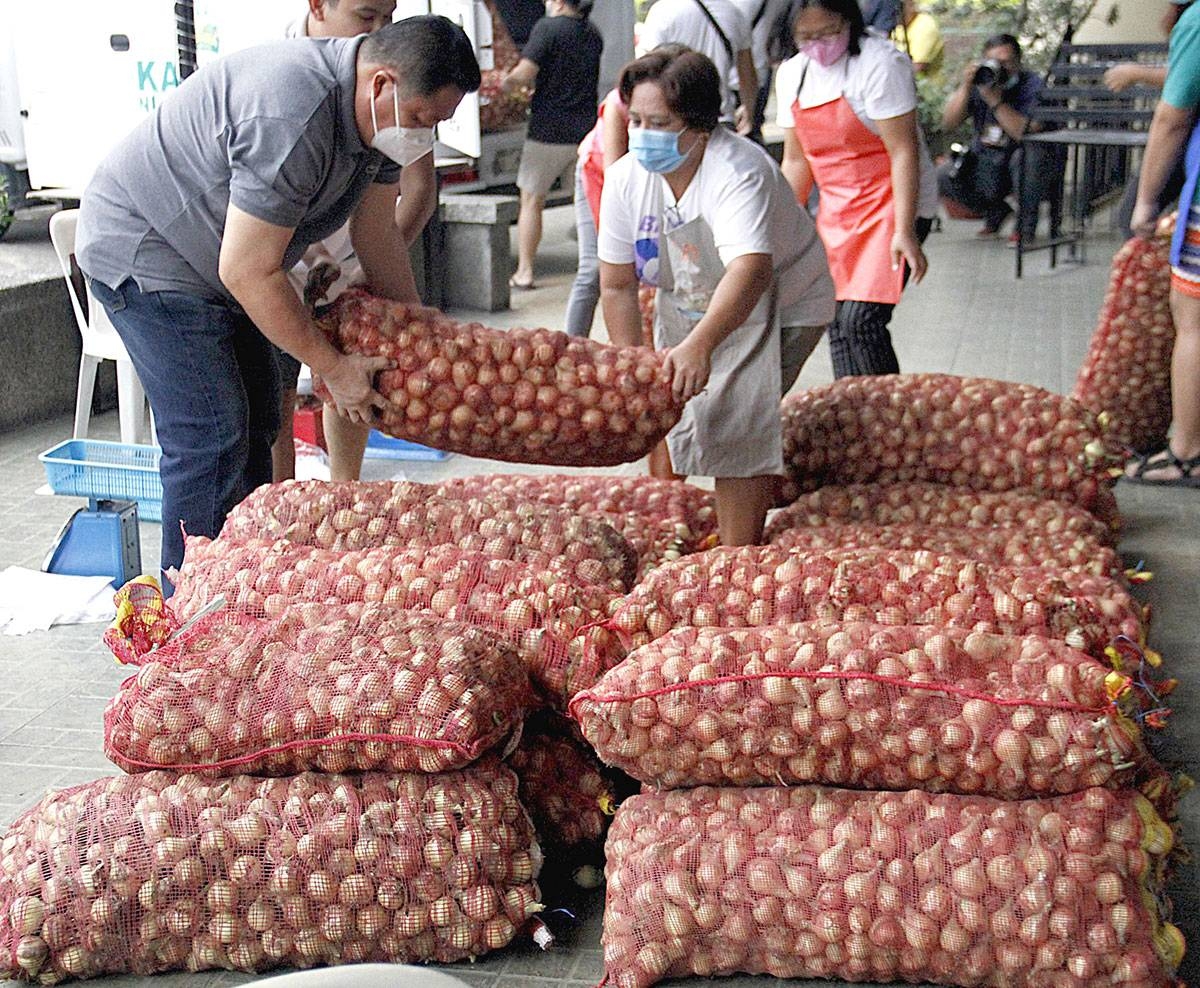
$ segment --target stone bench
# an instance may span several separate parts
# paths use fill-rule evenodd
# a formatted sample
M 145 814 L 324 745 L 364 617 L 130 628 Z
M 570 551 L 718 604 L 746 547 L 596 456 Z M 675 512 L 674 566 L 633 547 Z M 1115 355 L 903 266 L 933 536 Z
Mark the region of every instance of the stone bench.
M 519 198 L 514 195 L 478 193 L 447 193 L 440 196 L 440 216 L 443 234 L 442 249 L 442 294 L 445 307 L 491 312 L 508 309 L 510 305 L 510 290 L 508 282 L 512 269 L 509 228 L 516 220 L 519 210 Z

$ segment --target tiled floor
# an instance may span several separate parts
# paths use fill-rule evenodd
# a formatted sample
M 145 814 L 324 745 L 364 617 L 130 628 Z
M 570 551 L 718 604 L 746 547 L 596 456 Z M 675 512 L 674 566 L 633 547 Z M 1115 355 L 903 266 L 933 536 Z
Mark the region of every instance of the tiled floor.
M 950 224 L 929 241 L 930 273 L 924 284 L 913 288 L 899 308 L 893 330 L 904 369 L 976 374 L 1029 382 L 1060 391 L 1069 391 L 1096 318 L 1115 241 L 1100 231 L 1092 236 L 1087 265 L 1064 264 L 1050 272 L 1045 254 L 1033 256 L 1020 283 L 1013 279 L 1013 256 L 1000 243 L 975 241 L 973 224 Z M 99 641 L 99 626 L 78 626 L 0 640 L 0 824 L 5 824 L 48 790 L 113 772 L 101 753 L 101 711 L 126 672 L 115 665 Z M 1137 594 L 1155 605 L 1152 640 L 1182 684 L 1174 698 L 1175 714 L 1163 749 L 1171 760 L 1195 773 L 1200 735 L 1197 694 L 1200 653 L 1194 622 L 1200 600 L 1200 492 L 1119 487 L 1118 496 L 1127 522 L 1122 549 L 1131 563 L 1144 559 L 1157 578 Z M 70 433 L 66 418 L 0 437 L 0 565 L 39 566 L 58 529 L 80 502 L 34 494 L 44 480 L 36 455 Z M 597 893 L 575 904 L 581 925 L 547 954 L 523 946 L 450 970 L 478 988 L 596 984 L 602 976 L 599 947 L 601 898 Z M 538 266 L 540 290 L 516 296 L 514 312 L 478 317 L 494 325 L 560 325 L 573 265 L 573 243 L 568 239 L 569 209 L 549 212 L 545 247 Z M 204 988 L 247 983 L 254 978 L 220 973 L 101 979 L 97 984 L 125 988 Z M 369 477 L 386 477 L 399 465 L 412 480 L 499 467 L 457 456 L 439 464 L 368 463 Z M 1196 868 L 1186 864 L 1175 881 L 1176 921 L 1200 949 Z M 800 386 L 825 382 L 830 376 L 828 352 L 822 344 L 801 376 Z M 160 535 L 157 525 L 141 525 L 144 567 L 152 571 Z M 1184 804 L 1183 830 L 1194 846 L 1198 845 L 1196 798 Z M 97 436 L 116 436 L 115 415 L 97 421 Z M 735 978 L 722 981 L 730 988 L 766 983 L 768 979 Z M 1185 981 L 1194 966 L 1185 961 Z

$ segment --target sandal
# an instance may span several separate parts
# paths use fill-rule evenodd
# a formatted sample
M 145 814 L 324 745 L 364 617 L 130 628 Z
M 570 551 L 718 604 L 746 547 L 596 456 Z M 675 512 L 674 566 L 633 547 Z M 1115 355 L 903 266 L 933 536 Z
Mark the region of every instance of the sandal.
M 509 288 L 520 291 L 529 291 L 533 290 L 537 287 L 534 282 L 523 283 L 516 280 L 514 276 L 509 279 Z
M 1169 446 L 1162 450 L 1139 457 L 1131 463 L 1132 473 L 1127 469 L 1122 479 L 1132 482 L 1158 486 L 1173 486 L 1193 488 L 1200 488 L 1200 455 L 1185 460 L 1175 455 Z M 1145 475 L 1150 472 L 1166 469 L 1168 466 L 1178 470 L 1180 476 L 1169 478 L 1157 479 Z

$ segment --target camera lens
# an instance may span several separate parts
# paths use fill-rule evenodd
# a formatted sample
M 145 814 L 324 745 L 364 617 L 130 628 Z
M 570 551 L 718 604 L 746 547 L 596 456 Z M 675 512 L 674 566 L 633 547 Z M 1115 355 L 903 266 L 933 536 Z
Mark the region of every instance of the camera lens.
M 989 65 L 984 64 L 978 67 L 972 80 L 976 85 L 989 86 L 994 84 L 997 78 L 997 73 L 995 69 Z

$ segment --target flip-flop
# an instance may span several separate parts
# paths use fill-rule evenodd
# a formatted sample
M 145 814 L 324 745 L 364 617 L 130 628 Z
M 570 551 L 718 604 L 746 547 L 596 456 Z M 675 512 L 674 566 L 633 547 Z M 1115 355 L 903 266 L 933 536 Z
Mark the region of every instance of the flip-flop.
M 530 291 L 536 289 L 537 286 L 533 282 L 527 283 L 521 283 L 516 281 L 514 277 L 510 277 L 509 282 L 508 281 L 510 289 L 521 291 Z
M 1200 488 L 1200 456 L 1184 460 L 1173 453 L 1169 447 L 1137 458 L 1132 473 L 1125 473 L 1122 478 L 1130 482 L 1154 486 L 1170 486 L 1192 488 Z M 1179 477 L 1156 479 L 1145 476 L 1149 472 L 1163 469 L 1171 466 L 1179 471 Z

